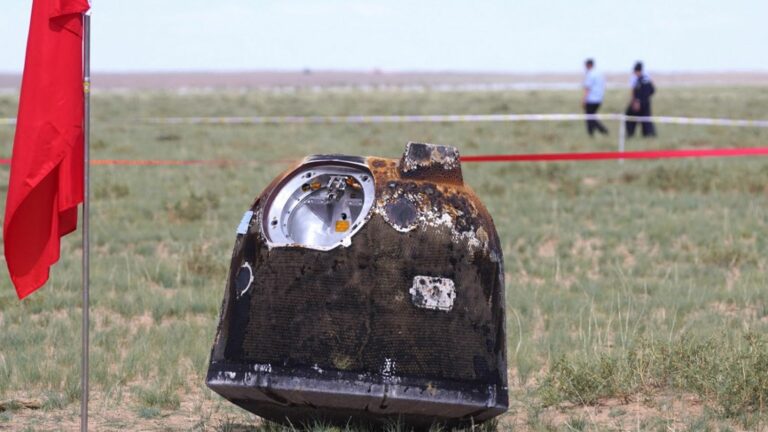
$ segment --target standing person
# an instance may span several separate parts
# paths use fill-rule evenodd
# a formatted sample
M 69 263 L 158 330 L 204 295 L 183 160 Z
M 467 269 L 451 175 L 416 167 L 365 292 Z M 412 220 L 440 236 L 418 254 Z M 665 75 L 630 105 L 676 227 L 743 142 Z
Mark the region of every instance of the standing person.
M 594 60 L 590 58 L 585 61 L 585 74 L 583 84 L 584 92 L 582 100 L 582 105 L 586 114 L 596 114 L 603 100 L 605 89 L 605 80 L 602 74 L 594 69 Z M 609 134 L 607 129 L 598 119 L 587 119 L 586 123 L 588 135 L 593 136 L 595 129 L 605 135 Z
M 651 97 L 655 92 L 655 88 L 649 76 L 643 72 L 643 62 L 637 61 L 634 67 L 634 73 L 630 81 L 631 91 L 631 101 L 626 111 L 626 115 L 638 117 L 647 117 L 651 116 Z M 656 131 L 653 123 L 649 120 L 641 120 L 643 137 L 656 137 Z M 633 137 L 635 130 L 637 121 L 626 120 L 626 127 L 627 137 Z

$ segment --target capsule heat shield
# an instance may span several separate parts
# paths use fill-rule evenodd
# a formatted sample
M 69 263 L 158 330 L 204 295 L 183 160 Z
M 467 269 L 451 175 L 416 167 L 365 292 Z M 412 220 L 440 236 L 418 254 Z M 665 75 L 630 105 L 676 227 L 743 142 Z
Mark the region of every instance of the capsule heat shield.
M 243 408 L 272 420 L 298 422 L 315 418 L 345 423 L 349 418 L 373 420 L 401 418 L 414 425 L 482 421 L 504 412 L 508 406 L 507 391 L 502 254 L 492 219 L 471 190 L 463 184 L 457 151 L 449 147 L 410 143 L 402 160 L 332 156 L 313 156 L 271 184 L 255 202 L 237 237 L 207 378 L 207 386 Z

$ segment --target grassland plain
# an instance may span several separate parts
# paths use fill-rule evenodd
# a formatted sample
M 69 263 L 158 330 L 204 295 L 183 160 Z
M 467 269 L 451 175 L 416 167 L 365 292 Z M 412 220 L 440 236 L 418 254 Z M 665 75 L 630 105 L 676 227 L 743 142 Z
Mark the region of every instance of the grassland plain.
M 487 204 L 502 238 L 506 264 L 511 410 L 495 425 L 504 430 L 768 430 L 768 158 L 568 163 L 464 164 L 465 179 Z M 170 167 L 98 166 L 92 170 L 92 424 L 94 430 L 277 430 L 211 394 L 203 383 L 236 224 L 254 196 L 291 161 L 312 153 L 346 153 L 398 157 L 409 140 L 456 145 L 463 154 L 614 150 L 618 125 L 608 123 L 612 136 L 588 139 L 582 123 L 526 123 L 233 126 L 159 126 L 140 123 L 147 116 L 504 113 L 579 112 L 579 94 L 567 91 L 418 93 L 301 91 L 293 93 L 249 92 L 177 92 L 97 93 L 93 98 L 92 157 L 98 159 L 224 159 L 241 163 L 218 166 Z M 78 424 L 80 285 L 79 237 L 73 234 L 63 241 L 61 262 L 54 267 L 47 287 L 19 303 L 6 276 L 0 280 L 0 430 L 73 430 Z M 657 114 L 768 119 L 768 87 L 659 89 L 655 102 Z M 768 144 L 768 129 L 660 125 L 657 140 L 629 140 L 628 149 L 759 146 Z M 627 92 L 611 91 L 602 112 L 622 112 Z M 0 95 L 0 118 L 16 115 L 16 95 Z M 10 155 L 14 129 L 0 126 L 0 154 Z M 0 198 L 4 199 L 9 168 L 0 166 Z M 23 408 L 29 401 L 41 403 L 41 409 Z

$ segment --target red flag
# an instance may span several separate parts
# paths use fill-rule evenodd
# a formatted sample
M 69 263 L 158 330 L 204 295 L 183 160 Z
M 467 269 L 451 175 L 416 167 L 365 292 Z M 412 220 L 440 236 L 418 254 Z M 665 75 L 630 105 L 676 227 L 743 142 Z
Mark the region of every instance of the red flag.
M 33 0 L 32 12 L 15 134 L 3 231 L 5 256 L 10 275 L 19 297 L 23 298 L 44 284 L 48 280 L 49 267 L 58 261 L 60 252 L 60 237 L 74 231 L 77 226 L 77 207 L 83 200 L 83 116 L 82 13 L 89 9 L 88 0 Z

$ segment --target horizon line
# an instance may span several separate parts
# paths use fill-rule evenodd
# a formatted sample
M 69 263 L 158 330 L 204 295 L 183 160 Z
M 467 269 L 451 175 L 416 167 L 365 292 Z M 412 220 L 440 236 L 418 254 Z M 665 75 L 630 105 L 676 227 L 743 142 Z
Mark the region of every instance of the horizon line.
M 437 74 L 453 75 L 530 76 L 543 75 L 547 76 L 560 75 L 579 75 L 583 73 L 583 69 L 530 71 L 466 69 L 395 69 L 373 68 L 364 69 L 326 68 L 307 68 L 221 69 L 93 69 L 91 73 L 100 74 L 131 75 L 156 74 L 160 75 L 165 74 L 257 74 L 262 73 L 285 74 L 314 74 L 331 73 L 377 75 L 422 74 L 426 75 Z M 737 75 L 750 74 L 768 74 L 768 68 L 762 69 L 657 69 L 649 68 L 650 73 L 666 75 L 696 75 L 729 74 Z M 620 71 L 598 69 L 603 73 L 613 75 L 631 74 L 631 70 Z M 22 70 L 0 70 L 0 75 L 22 75 Z

